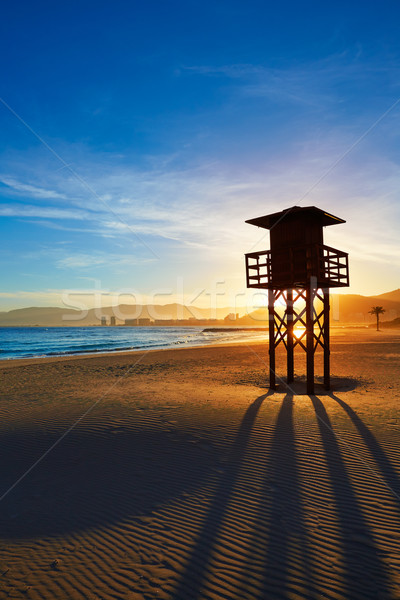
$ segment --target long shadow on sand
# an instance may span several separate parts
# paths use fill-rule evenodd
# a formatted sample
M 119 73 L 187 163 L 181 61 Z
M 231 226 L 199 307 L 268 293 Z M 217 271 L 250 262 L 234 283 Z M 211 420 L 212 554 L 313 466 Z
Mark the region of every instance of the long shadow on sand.
M 380 475 L 391 492 L 400 500 L 400 480 L 396 471 L 378 441 L 362 420 L 350 406 L 339 397 L 332 393 L 328 393 L 328 396 L 338 403 L 348 415 L 359 433 L 375 462 L 378 469 L 378 474 Z
M 257 398 L 248 408 L 244 416 L 231 449 L 224 474 L 221 478 L 213 500 L 203 524 L 202 529 L 198 537 L 183 574 L 173 595 L 174 600 L 195 600 L 200 597 L 201 589 L 206 578 L 212 554 L 220 533 L 222 522 L 226 514 L 239 473 L 257 414 L 264 400 L 270 394 L 266 394 Z
M 299 472 L 295 445 L 293 415 L 293 397 L 287 394 L 283 400 L 269 442 L 264 442 L 259 446 L 261 470 L 266 463 L 265 472 L 261 472 L 261 486 L 258 510 L 255 515 L 249 515 L 248 525 L 253 518 L 251 539 L 247 542 L 247 555 L 242 557 L 242 567 L 234 566 L 234 590 L 226 594 L 220 590 L 221 597 L 240 599 L 251 598 L 289 598 L 296 591 L 290 584 L 294 565 L 301 565 L 301 571 L 306 576 L 307 598 L 319 598 L 318 592 L 313 590 L 312 575 L 313 567 L 309 553 L 301 496 Z M 173 600 L 197 600 L 212 596 L 207 594 L 208 579 L 212 570 L 212 561 L 217 544 L 221 540 L 222 524 L 230 508 L 238 481 L 239 473 L 243 466 L 245 452 L 249 445 L 250 437 L 257 415 L 263 401 L 275 393 L 271 392 L 256 399 L 246 412 L 232 447 L 229 459 L 229 467 L 220 481 L 196 543 L 177 588 L 172 596 Z M 261 558 L 263 575 L 259 577 L 259 584 L 254 584 L 253 566 L 257 562 L 259 567 Z M 246 499 L 242 493 L 242 509 L 246 512 Z M 240 532 L 241 520 L 239 512 L 236 533 Z
M 372 536 L 370 529 L 362 510 L 344 461 L 334 429 L 323 403 L 317 396 L 310 396 L 318 421 L 318 426 L 325 455 L 341 533 L 340 540 L 342 550 L 344 571 L 343 575 L 346 592 L 344 597 L 366 599 L 364 598 L 389 597 L 389 580 L 386 568 L 381 558 Z
M 4 538 L 25 538 L 61 534 L 122 521 L 124 518 L 147 515 L 156 507 L 198 486 L 220 462 L 215 448 L 197 443 L 192 434 L 181 429 L 177 432 L 171 432 L 144 425 L 141 430 L 132 431 L 129 427 L 100 427 L 96 430 L 82 427 L 80 431 L 74 430 L 56 447 L 19 483 L 0 502 L 0 535 Z M 3 434 L 0 439 L 0 461 L 1 467 L 0 496 L 4 494 L 33 463 L 48 449 L 63 432 L 55 430 L 51 433 L 33 428 Z
M 296 452 L 293 395 L 287 394 L 283 399 L 275 424 L 270 443 L 267 448 L 268 460 L 264 476 L 262 493 L 253 538 L 250 544 L 251 551 L 247 568 L 243 570 L 241 581 L 237 583 L 242 598 L 251 597 L 251 563 L 255 563 L 258 557 L 263 556 L 263 573 L 259 594 L 259 598 L 289 598 L 301 589 L 306 590 L 306 598 L 321 598 L 314 584 L 313 566 L 305 522 L 305 511 L 302 499 L 299 459 Z M 293 588 L 293 573 L 295 569 L 303 575 L 295 577 L 296 583 Z
M 269 441 L 261 444 L 260 451 L 265 453 L 263 481 L 259 496 L 258 514 L 254 517 L 249 514 L 253 531 L 251 539 L 240 549 L 241 565 L 233 566 L 234 591 L 224 592 L 221 581 L 221 597 L 240 599 L 245 598 L 311 598 L 329 597 L 364 600 L 368 598 L 392 598 L 389 576 L 358 497 L 359 491 L 348 470 L 331 421 L 321 399 L 317 396 L 308 396 L 315 410 L 319 433 L 316 443 L 320 445 L 327 477 L 331 491 L 337 520 L 338 534 L 333 536 L 334 552 L 340 554 L 341 574 L 330 577 L 329 565 L 323 566 L 323 557 L 318 556 L 318 547 L 310 548 L 310 534 L 306 527 L 299 459 L 296 447 L 294 417 L 294 393 L 288 391 L 283 398 Z M 207 597 L 208 584 L 216 548 L 221 537 L 223 522 L 229 511 L 257 414 L 263 401 L 275 392 L 270 392 L 255 401 L 246 412 L 231 451 L 229 467 L 221 479 L 210 508 L 177 588 L 172 596 L 173 600 L 198 600 Z M 329 392 L 324 396 L 339 402 L 349 415 L 380 467 L 386 482 L 392 486 L 397 481 L 393 468 L 373 435 L 347 404 Z M 358 380 L 340 380 L 340 387 L 347 390 L 357 388 Z M 319 501 L 326 501 L 325 492 Z M 240 530 L 240 521 L 235 528 Z

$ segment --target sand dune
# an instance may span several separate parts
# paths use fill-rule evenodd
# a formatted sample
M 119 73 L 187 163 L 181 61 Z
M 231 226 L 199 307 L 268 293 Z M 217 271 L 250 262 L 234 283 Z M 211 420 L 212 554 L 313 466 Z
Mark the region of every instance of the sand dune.
M 333 391 L 328 393 L 318 386 L 314 397 L 305 396 L 301 357 L 295 385 L 289 389 L 282 384 L 274 394 L 266 388 L 266 345 L 215 347 L 84 358 L 1 362 L 1 494 L 5 493 L 87 411 L 86 415 L 0 502 L 1 551 L 0 562 L 1 597 L 45 599 L 177 599 L 356 598 L 400 598 L 400 562 L 399 335 L 367 333 L 334 337 L 332 353 Z

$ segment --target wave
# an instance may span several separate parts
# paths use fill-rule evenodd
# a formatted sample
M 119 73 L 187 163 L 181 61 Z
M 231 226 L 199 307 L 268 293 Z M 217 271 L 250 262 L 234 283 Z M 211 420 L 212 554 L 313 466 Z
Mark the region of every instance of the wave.
M 265 337 L 265 331 L 257 332 L 245 330 L 230 329 L 224 330 L 200 330 L 194 327 L 182 328 L 167 328 L 163 327 L 141 328 L 80 328 L 60 328 L 48 329 L 41 331 L 37 329 L 33 333 L 28 329 L 12 330 L 0 327 L 0 351 L 2 359 L 54 357 L 62 357 L 78 355 L 136 351 L 155 349 L 173 348 L 179 346 L 201 346 L 229 341 L 253 339 L 261 334 Z

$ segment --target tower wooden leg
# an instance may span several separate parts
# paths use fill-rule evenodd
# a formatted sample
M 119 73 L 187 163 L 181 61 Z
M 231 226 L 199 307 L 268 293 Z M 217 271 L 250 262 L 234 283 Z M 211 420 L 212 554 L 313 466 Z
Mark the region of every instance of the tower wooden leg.
M 330 324 L 330 306 L 329 287 L 323 291 L 324 297 L 324 312 L 323 321 L 324 357 L 324 386 L 326 390 L 330 390 L 330 336 L 329 332 Z
M 268 302 L 269 324 L 269 387 L 274 390 L 276 389 L 275 364 L 275 322 L 274 299 L 274 290 L 268 290 Z
M 289 383 L 293 382 L 294 378 L 294 360 L 293 319 L 293 290 L 288 288 L 287 293 L 286 301 L 287 337 L 287 382 Z
M 314 290 L 311 284 L 306 290 L 306 348 L 307 380 L 307 394 L 314 394 L 314 337 L 313 332 L 314 312 L 313 308 L 314 300 Z

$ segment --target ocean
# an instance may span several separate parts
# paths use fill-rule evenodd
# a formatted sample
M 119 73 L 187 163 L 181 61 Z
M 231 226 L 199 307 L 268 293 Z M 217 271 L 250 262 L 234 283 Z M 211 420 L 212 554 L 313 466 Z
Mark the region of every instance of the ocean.
M 267 336 L 266 330 L 229 329 L 210 331 L 204 331 L 204 327 L 109 327 L 0 327 L 0 359 L 9 359 L 73 355 L 91 353 L 97 353 L 120 352 L 124 351 L 199 346 L 227 342 L 265 340 Z

